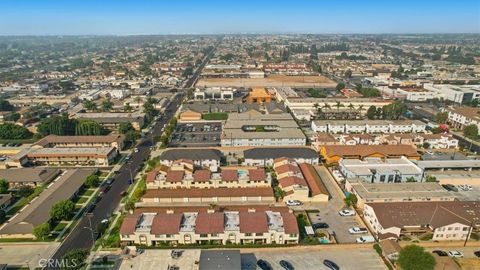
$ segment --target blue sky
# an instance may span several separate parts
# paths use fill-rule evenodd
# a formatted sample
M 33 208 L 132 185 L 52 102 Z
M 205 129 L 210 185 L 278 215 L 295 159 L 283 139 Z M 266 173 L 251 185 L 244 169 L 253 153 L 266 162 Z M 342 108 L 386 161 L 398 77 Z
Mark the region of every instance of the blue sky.
M 145 34 L 268 33 L 480 33 L 480 1 L 444 0 L 365 0 L 291 1 L 253 1 L 249 0 L 235 1 L 228 0 L 220 1 L 179 1 L 175 0 L 159 1 L 139 0 L 135 1 L 89 0 L 78 1 L 74 0 L 53 1 L 43 0 L 32 1 L 16 0 L 0 0 L 0 35 L 49 35 L 64 34 L 75 35 L 79 34 L 116 35 Z

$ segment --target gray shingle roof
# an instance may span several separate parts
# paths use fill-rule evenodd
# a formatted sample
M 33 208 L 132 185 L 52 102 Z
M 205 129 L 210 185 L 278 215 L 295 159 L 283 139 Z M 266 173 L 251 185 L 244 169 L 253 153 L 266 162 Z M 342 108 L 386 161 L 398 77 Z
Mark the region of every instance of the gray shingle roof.
M 293 158 L 318 158 L 319 154 L 315 150 L 307 148 L 297 147 L 292 147 L 290 148 L 255 148 L 244 151 L 244 157 L 247 159 L 273 159 L 282 157 Z

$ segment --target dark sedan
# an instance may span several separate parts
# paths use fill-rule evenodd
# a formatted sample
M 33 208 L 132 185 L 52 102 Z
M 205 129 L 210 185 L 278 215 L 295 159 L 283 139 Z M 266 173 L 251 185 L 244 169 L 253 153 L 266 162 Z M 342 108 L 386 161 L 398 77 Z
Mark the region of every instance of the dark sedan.
M 340 268 L 337 264 L 332 261 L 326 259 L 326 260 L 323 261 L 323 263 L 328 269 L 333 270 L 339 270 Z
M 271 265 L 267 261 L 263 260 L 259 260 L 258 259 L 257 264 L 262 270 L 271 270 L 273 269 Z
M 295 269 L 291 263 L 285 260 L 281 260 L 279 263 L 281 267 L 282 266 L 285 270 L 293 270 Z

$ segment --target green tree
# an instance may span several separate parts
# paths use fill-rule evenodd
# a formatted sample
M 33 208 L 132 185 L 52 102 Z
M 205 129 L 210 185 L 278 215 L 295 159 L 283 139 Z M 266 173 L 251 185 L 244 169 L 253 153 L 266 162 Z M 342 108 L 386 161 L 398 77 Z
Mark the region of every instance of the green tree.
M 99 186 L 100 182 L 99 176 L 95 174 L 92 174 L 87 177 L 85 181 L 85 185 L 89 187 L 95 187 Z
M 47 222 L 45 222 L 35 227 L 33 231 L 33 235 L 38 239 L 45 240 L 45 239 L 49 234 L 51 230 L 51 227 L 49 223 Z
M 436 128 L 432 128 L 431 131 L 433 134 L 438 134 L 443 132 L 443 130 L 439 127 L 434 127 Z
M 68 200 L 61 200 L 52 206 L 49 213 L 51 218 L 55 220 L 68 220 L 73 213 L 75 209 L 75 205 L 72 201 Z
M 15 122 L 21 118 L 21 115 L 19 113 L 13 112 L 11 113 L 9 113 L 4 116 L 4 120 L 6 121 L 10 121 Z
M 29 195 L 33 194 L 34 190 L 31 186 L 27 185 L 21 185 L 17 190 L 16 194 L 20 197 L 28 197 Z
M 6 194 L 8 191 L 9 187 L 9 183 L 4 179 L 0 179 L 0 194 Z
M 282 199 L 284 198 L 286 194 L 284 190 L 281 187 L 277 186 L 274 189 L 274 196 L 278 199 Z
M 336 89 L 338 91 L 339 91 L 345 88 L 346 87 L 345 83 L 341 82 L 337 84 Z
M 131 200 L 128 200 L 125 204 L 125 210 L 128 211 L 133 211 L 135 208 L 135 202 Z
M 426 182 L 437 182 L 437 178 L 435 176 L 429 175 L 426 177 Z
M 0 111 L 12 111 L 14 108 L 14 106 L 10 104 L 10 102 L 9 101 L 4 99 L 0 99 Z
M 114 104 L 113 103 L 110 99 L 107 99 L 103 101 L 101 105 L 102 109 L 102 111 L 107 112 L 111 110 L 112 110 Z
M 65 266 L 61 269 L 70 270 L 78 270 L 83 268 L 85 264 L 87 258 L 90 252 L 86 249 L 72 249 L 67 252 L 61 257 L 61 261 L 63 262 Z
M 406 104 L 400 101 L 397 101 L 393 103 L 388 105 L 383 106 L 382 111 L 384 119 L 391 120 L 398 120 L 402 115 L 406 113 L 407 109 L 407 108 Z
M 403 269 L 408 270 L 430 270 L 434 269 L 436 262 L 433 256 L 422 247 L 415 245 L 408 245 L 401 249 L 399 253 L 399 258 L 398 256 L 397 264 Z
M 416 182 L 417 182 L 414 177 L 407 177 L 406 180 L 407 183 Z
M 157 100 L 153 98 L 148 98 L 143 105 L 143 111 L 146 115 L 147 121 L 150 122 L 158 113 L 159 112 L 155 109 L 154 104 L 157 103 Z
M 5 124 L 0 124 L 0 139 L 9 140 L 14 140 L 31 138 L 33 134 L 26 128 L 22 126 L 11 123 L 3 123 Z
M 347 69 L 344 73 L 344 77 L 347 78 L 351 78 L 352 76 L 352 71 L 349 69 Z
M 445 124 L 448 118 L 448 112 L 438 112 L 436 115 L 436 122 L 440 124 Z
M 103 130 L 103 126 L 100 124 L 94 121 L 90 120 L 80 120 L 76 126 L 75 131 L 75 135 L 79 136 L 96 135 L 101 135 Z
M 131 105 L 129 104 L 131 103 L 126 102 L 128 103 L 125 103 L 124 107 L 124 111 L 127 112 L 131 112 L 133 109 Z
M 120 123 L 118 130 L 120 132 L 118 133 L 125 134 L 130 131 L 134 130 L 134 129 L 132 125 L 130 122 L 123 122 L 125 123 Z
M 356 195 L 352 193 L 349 193 L 345 198 L 344 200 L 347 205 L 347 206 L 351 207 L 349 206 L 356 206 L 356 205 L 358 201 L 358 199 Z
M 371 105 L 367 111 L 367 118 L 371 120 L 374 119 L 375 119 L 376 115 L 377 109 L 373 104 L 372 107 Z
M 84 108 L 89 111 L 98 111 L 98 107 L 96 103 L 92 101 L 88 100 L 84 100 L 83 103 L 82 102 Z
M 470 124 L 464 128 L 463 133 L 467 138 L 474 139 L 478 136 L 478 126 L 474 124 Z
M 75 131 L 78 121 L 75 119 L 69 119 L 67 114 L 65 112 L 64 114 L 44 119 L 39 124 L 37 129 L 39 133 L 43 136 L 49 135 L 50 134 L 62 136 L 69 135 L 75 135 Z
M 130 143 L 134 143 L 139 137 L 140 139 L 140 137 L 139 133 L 134 130 L 131 130 L 126 133 L 125 134 L 125 141 Z

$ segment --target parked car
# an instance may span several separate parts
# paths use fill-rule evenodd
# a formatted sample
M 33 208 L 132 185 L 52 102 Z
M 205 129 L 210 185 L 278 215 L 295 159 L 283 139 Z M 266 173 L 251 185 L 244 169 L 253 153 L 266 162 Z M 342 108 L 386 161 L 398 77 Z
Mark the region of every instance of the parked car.
M 339 215 L 342 216 L 355 216 L 355 211 L 348 209 L 344 209 L 340 211 L 339 210 Z
M 257 265 L 263 270 L 271 270 L 273 269 L 271 265 L 266 261 L 261 259 L 257 261 Z
M 280 260 L 279 264 L 286 270 L 294 270 L 294 269 L 293 265 L 289 262 L 285 260 Z
M 353 227 L 349 229 L 349 233 L 352 234 L 359 234 L 368 233 L 368 230 L 365 228 L 357 227 Z
M 337 264 L 330 260 L 326 259 L 323 262 L 323 263 L 328 269 L 333 270 L 339 270 L 340 268 Z
M 296 200 L 289 200 L 284 203 L 288 206 L 298 206 L 303 204 L 299 201 L 297 200 Z
M 110 185 L 116 180 L 113 178 L 108 178 L 110 179 L 106 180 L 105 184 L 106 182 L 106 185 Z
M 445 184 L 441 186 L 447 190 L 447 191 L 451 191 L 458 192 L 458 188 L 457 188 L 453 185 L 449 184 Z
M 464 254 L 459 251 L 455 250 L 450 250 L 449 252 L 448 250 L 448 254 L 450 257 L 459 258 L 463 258 Z
M 371 243 L 375 242 L 375 238 L 372 236 L 362 236 L 356 239 L 356 243 Z
M 325 229 L 329 228 L 329 225 L 326 223 L 314 223 L 313 225 L 312 223 L 312 228 L 315 229 Z
M 104 194 L 105 193 L 106 193 L 110 190 L 111 186 L 106 186 L 103 188 L 102 189 L 100 192 Z
M 480 249 L 479 251 L 475 251 L 474 254 L 476 257 L 480 257 Z
M 85 210 L 84 214 L 91 214 L 95 208 L 96 206 L 96 205 L 92 203 L 88 205 Z
M 432 253 L 437 254 L 439 256 L 443 257 L 448 256 L 448 253 L 442 250 L 433 250 Z
M 92 202 L 92 204 L 96 204 L 95 205 L 99 203 L 102 198 L 102 196 L 98 196 L 94 198 Z
M 139 152 L 139 150 L 140 149 L 136 148 L 134 150 L 135 153 Z

